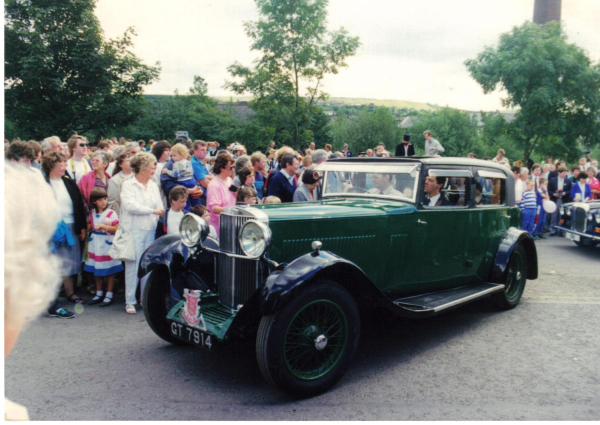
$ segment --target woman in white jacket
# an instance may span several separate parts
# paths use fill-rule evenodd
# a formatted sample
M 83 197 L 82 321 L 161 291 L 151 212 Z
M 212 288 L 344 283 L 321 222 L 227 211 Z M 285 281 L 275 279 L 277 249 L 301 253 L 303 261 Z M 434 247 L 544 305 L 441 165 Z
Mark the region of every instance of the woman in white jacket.
M 133 177 L 124 181 L 122 185 L 121 196 L 121 208 L 120 225 L 123 230 L 130 233 L 134 239 L 136 259 L 135 261 L 125 261 L 126 289 L 126 312 L 130 314 L 136 314 L 136 300 L 135 295 L 138 281 L 137 272 L 142 254 L 153 242 L 158 219 L 164 215 L 164 211 L 158 186 L 151 180 L 157 165 L 157 159 L 150 153 L 138 153 L 130 159 L 130 164 L 134 173 Z

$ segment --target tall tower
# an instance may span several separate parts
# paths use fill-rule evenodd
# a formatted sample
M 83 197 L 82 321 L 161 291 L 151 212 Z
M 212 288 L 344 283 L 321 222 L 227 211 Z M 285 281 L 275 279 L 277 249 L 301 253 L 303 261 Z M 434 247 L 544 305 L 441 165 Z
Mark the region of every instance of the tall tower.
M 533 22 L 537 24 L 543 24 L 547 22 L 554 21 L 561 21 L 561 0 L 535 0 L 534 9 Z

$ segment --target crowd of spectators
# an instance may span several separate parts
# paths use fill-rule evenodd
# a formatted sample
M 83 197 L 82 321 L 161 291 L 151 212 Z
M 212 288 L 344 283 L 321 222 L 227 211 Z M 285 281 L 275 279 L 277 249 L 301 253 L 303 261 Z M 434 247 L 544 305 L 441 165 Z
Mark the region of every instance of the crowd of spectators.
M 141 255 L 157 237 L 178 232 L 180 223 L 186 213 L 194 213 L 208 221 L 211 236 L 218 238 L 220 216 L 226 208 L 238 204 L 303 202 L 319 200 L 322 195 L 320 176 L 315 170 L 316 166 L 331 158 L 354 157 L 346 143 L 337 152 L 328 144 L 318 150 L 313 142 L 302 153 L 287 146 L 276 149 L 273 141 L 264 153 L 259 151 L 248 154 L 245 147 L 237 142 L 221 149 L 219 142 L 192 141 L 178 137 L 172 144 L 166 141 L 130 141 L 111 139 L 102 140 L 93 148 L 84 136 L 74 135 L 65 143 L 56 136 L 48 137 L 41 142 L 16 140 L 11 143 L 5 142 L 5 159 L 29 168 L 30 179 L 38 179 L 48 185 L 59 207 L 61 221 L 53 237 L 53 250 L 62 263 L 63 289 L 67 301 L 77 304 L 87 303 L 76 294 L 79 275 L 84 286 L 94 295 L 88 304 L 111 305 L 115 292 L 125 293 L 125 311 L 130 314 L 136 314 L 138 284 L 137 273 Z M 523 227 L 536 238 L 545 238 L 544 233 L 556 234 L 558 208 L 562 203 L 598 199 L 600 195 L 600 177 L 597 160 L 591 159 L 588 153 L 569 169 L 564 162 L 547 157 L 543 164 L 516 162 L 510 163 L 501 148 L 496 156 L 482 159 L 506 166 L 514 172 L 516 200 L 523 210 Z M 131 234 L 135 245 L 135 259 L 123 262 L 113 260 L 107 251 L 119 226 Z M 428 129 L 424 134 L 426 140 L 424 150 L 431 156 L 440 156 L 445 149 Z M 395 150 L 395 156 L 408 157 L 416 155 L 409 134 L 405 134 Z M 391 157 L 390 151 L 381 143 L 371 149 L 358 152 L 357 157 Z M 62 306 L 56 298 L 47 311 L 53 317 L 72 318 L 74 314 Z M 557 206 L 554 213 L 545 216 L 543 204 L 549 201 Z M 475 154 L 469 152 L 468 158 L 476 158 Z

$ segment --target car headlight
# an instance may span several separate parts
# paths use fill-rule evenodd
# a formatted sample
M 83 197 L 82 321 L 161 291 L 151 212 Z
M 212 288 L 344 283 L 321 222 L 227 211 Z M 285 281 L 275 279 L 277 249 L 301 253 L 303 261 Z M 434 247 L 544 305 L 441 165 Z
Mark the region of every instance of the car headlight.
M 564 208 L 560 207 L 562 208 L 559 209 L 560 215 L 564 215 L 565 211 Z
M 595 216 L 595 220 L 597 224 L 600 224 L 600 212 L 596 212 Z
M 587 217 L 588 221 L 594 220 L 593 219 L 594 217 L 592 213 L 589 213 Z
M 249 220 L 243 226 L 239 235 L 239 240 L 241 248 L 245 255 L 252 258 L 258 258 L 266 251 L 271 241 L 271 231 L 269 227 L 263 223 L 255 220 Z
M 180 224 L 180 235 L 183 243 L 189 247 L 194 247 L 202 243 L 207 237 L 209 233 L 209 225 L 205 220 L 194 214 L 190 213 L 185 215 Z
M 569 209 L 566 210 L 566 215 L 569 216 L 571 216 L 571 210 Z

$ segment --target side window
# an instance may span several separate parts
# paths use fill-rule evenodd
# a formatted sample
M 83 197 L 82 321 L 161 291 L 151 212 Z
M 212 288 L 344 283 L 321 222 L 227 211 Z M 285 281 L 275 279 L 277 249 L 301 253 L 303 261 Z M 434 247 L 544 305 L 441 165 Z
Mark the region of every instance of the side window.
M 472 185 L 472 175 L 470 171 L 466 170 L 442 170 L 430 169 L 425 181 L 425 196 L 423 200 L 423 206 L 427 208 L 438 208 L 459 207 L 463 208 L 468 207 Z
M 498 206 L 506 205 L 506 176 L 501 172 L 493 170 L 484 170 L 482 169 L 477 171 L 475 191 L 475 207 Z

